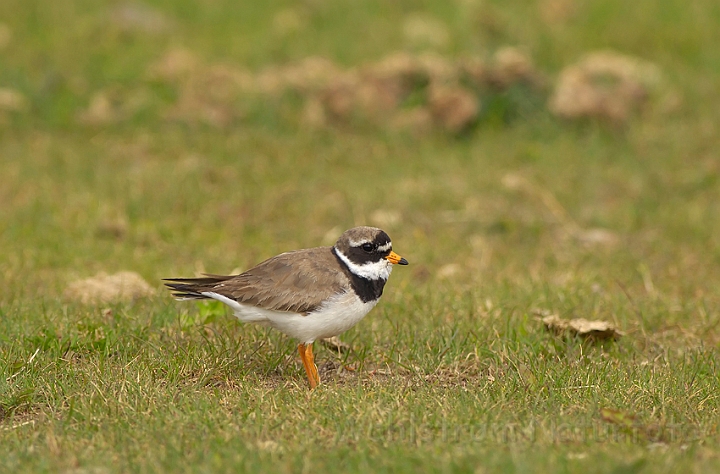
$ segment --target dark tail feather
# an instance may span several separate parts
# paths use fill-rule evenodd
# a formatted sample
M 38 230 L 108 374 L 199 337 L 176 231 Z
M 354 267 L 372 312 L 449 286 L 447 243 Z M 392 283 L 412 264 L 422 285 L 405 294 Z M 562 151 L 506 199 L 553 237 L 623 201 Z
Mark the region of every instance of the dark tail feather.
M 219 275 L 203 274 L 207 276 L 203 278 L 173 278 L 163 279 L 164 283 L 170 290 L 174 298 L 181 299 L 193 299 L 197 300 L 206 299 L 211 299 L 201 293 L 205 292 L 212 291 L 216 285 L 233 277 L 234 276 L 225 276 Z

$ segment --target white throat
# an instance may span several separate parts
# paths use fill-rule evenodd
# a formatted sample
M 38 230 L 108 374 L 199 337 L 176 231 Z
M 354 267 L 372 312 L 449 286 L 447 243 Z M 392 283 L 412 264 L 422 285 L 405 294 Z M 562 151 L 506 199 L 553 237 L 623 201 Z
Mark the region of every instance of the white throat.
M 345 263 L 352 273 L 360 277 L 371 280 L 376 280 L 380 279 L 387 280 L 392 270 L 392 264 L 384 258 L 376 262 L 370 262 L 360 265 L 353 262 L 339 250 L 335 248 L 335 252 L 342 262 Z

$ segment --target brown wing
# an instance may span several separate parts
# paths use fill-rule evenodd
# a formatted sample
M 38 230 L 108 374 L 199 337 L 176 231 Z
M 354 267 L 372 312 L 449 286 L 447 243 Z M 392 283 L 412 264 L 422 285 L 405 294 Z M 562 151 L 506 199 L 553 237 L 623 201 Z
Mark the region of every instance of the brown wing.
M 267 260 L 240 275 L 230 276 L 209 275 L 205 278 L 191 279 L 169 279 L 172 283 L 165 284 L 173 290 L 175 296 L 183 298 L 203 298 L 202 292 L 214 292 L 240 302 L 272 310 L 289 312 L 306 313 L 313 311 L 326 299 L 340 292 L 346 291 L 348 284 L 341 268 L 328 246 L 284 253 Z

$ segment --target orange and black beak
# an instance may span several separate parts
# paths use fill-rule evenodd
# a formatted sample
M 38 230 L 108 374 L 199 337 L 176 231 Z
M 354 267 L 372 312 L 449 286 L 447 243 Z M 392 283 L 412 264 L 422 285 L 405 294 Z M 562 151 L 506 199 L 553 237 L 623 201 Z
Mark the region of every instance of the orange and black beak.
M 389 262 L 393 264 L 408 265 L 408 261 L 404 258 L 392 251 L 391 251 L 389 255 L 385 257 Z

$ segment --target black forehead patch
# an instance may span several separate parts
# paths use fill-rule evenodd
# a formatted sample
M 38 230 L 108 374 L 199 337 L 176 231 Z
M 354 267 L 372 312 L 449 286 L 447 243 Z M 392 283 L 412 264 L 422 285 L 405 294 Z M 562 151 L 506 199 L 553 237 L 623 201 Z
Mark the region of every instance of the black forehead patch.
M 372 242 L 378 246 L 382 246 L 387 244 L 391 242 L 390 238 L 387 233 L 383 232 L 385 231 L 380 231 L 376 236 Z
M 367 263 L 380 261 L 390 254 L 392 244 L 389 235 L 380 229 L 371 227 L 358 227 L 346 231 L 337 241 L 335 248 L 349 259 L 349 260 L 358 265 L 363 265 Z M 371 244 L 373 248 L 371 251 L 364 251 L 363 245 Z
M 377 262 L 383 259 L 390 254 L 391 248 L 389 247 L 382 250 L 378 250 L 379 247 L 385 246 L 391 243 L 390 237 L 383 231 L 379 231 L 371 241 L 364 241 L 355 246 L 351 246 L 345 250 L 346 256 L 354 263 L 360 265 L 373 262 Z M 373 252 L 367 252 L 361 247 L 368 243 L 372 244 L 374 248 Z

